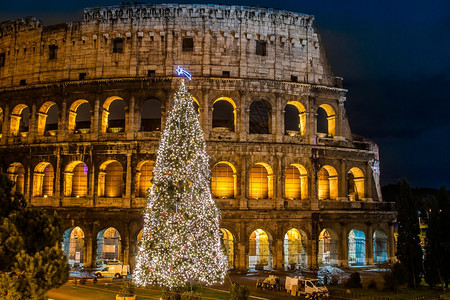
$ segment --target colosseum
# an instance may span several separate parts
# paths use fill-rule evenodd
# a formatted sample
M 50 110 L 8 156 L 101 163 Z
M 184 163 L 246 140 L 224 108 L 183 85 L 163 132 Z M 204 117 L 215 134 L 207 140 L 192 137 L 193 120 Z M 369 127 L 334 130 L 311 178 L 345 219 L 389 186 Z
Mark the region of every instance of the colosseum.
M 342 78 L 333 76 L 312 15 L 264 8 L 220 5 L 166 4 L 125 4 L 117 6 L 86 8 L 82 21 L 46 26 L 33 17 L 7 21 L 0 24 L 0 113 L 1 119 L 0 170 L 15 182 L 15 191 L 23 193 L 29 203 L 63 219 L 65 227 L 60 246 L 67 253 L 70 264 L 94 267 L 107 261 L 122 261 L 132 265 L 137 242 L 142 234 L 142 213 L 151 181 L 156 149 L 179 82 L 174 69 L 181 65 L 193 74 L 189 85 L 206 139 L 210 161 L 212 194 L 222 212 L 223 248 L 227 255 L 230 269 L 240 272 L 265 269 L 317 268 L 322 265 L 351 266 L 372 265 L 395 259 L 394 226 L 395 214 L 392 203 L 383 202 L 380 188 L 379 155 L 376 144 L 351 132 L 345 110 L 346 90 L 342 86 Z

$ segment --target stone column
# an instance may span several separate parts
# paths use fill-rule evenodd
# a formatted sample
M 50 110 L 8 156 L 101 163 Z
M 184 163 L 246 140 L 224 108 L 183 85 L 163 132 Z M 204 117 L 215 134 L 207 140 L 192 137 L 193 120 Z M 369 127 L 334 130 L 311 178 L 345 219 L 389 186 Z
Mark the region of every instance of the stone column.
M 247 106 L 248 97 L 246 93 L 242 91 L 240 101 L 240 107 L 238 111 L 239 112 L 238 116 L 240 125 L 238 135 L 239 133 L 239 140 L 242 141 L 246 141 L 249 130 L 248 123 L 249 112 L 249 108 Z
M 318 252 L 319 244 L 318 246 L 320 233 L 319 230 L 319 225 L 320 217 L 319 213 L 312 213 L 311 218 L 311 237 L 309 249 L 310 249 L 309 253 L 310 253 L 309 257 L 310 259 L 308 264 L 309 264 L 309 269 L 314 270 L 318 269 Z
M 127 162 L 126 169 L 126 180 L 125 199 L 126 199 L 124 205 L 126 207 L 131 207 L 131 198 L 132 190 L 131 192 L 132 184 L 131 186 L 132 180 L 132 176 L 131 157 L 132 153 L 130 152 L 129 151 L 126 155 L 126 164 Z
M 91 118 L 91 123 L 92 135 L 94 139 L 98 139 L 99 132 L 101 131 L 101 124 L 99 124 L 100 118 L 100 112 L 101 114 L 100 108 L 101 110 L 100 103 L 100 95 L 97 94 L 96 97 L 94 109 L 94 113 L 92 114 L 91 112 L 92 120 Z
M 10 132 L 10 118 L 9 109 L 9 105 L 6 105 L 3 112 L 3 121 L 1 130 L 2 136 L 2 137 L 6 137 L 9 136 Z
M 125 131 L 128 138 L 133 138 L 135 132 L 137 127 L 135 117 L 135 99 L 134 95 L 129 95 L 129 99 L 125 114 Z
M 346 226 L 342 226 L 340 232 L 338 232 L 340 240 L 338 242 L 338 265 L 340 266 L 347 267 L 348 265 L 348 238 L 347 233 Z
M 346 165 L 346 161 L 347 160 L 344 159 L 340 160 L 340 169 L 338 172 L 338 180 L 339 178 L 338 187 L 338 195 L 337 200 L 341 201 L 346 200 L 348 200 L 347 193 L 347 182 Z
M 366 165 L 365 172 L 364 181 L 365 179 L 364 185 L 365 193 L 364 197 L 365 197 L 367 201 L 373 201 L 372 182 L 373 178 L 372 173 L 372 169 L 368 162 Z
M 338 111 L 336 112 L 337 114 L 335 122 L 336 126 L 335 131 L 335 138 L 337 139 L 344 140 L 343 124 L 344 114 L 344 102 L 346 101 L 346 97 L 342 96 L 341 95 L 338 99 Z
M 373 243 L 373 226 L 370 222 L 367 226 L 366 245 L 365 244 L 366 256 L 366 265 L 373 265 L 374 263 Z
M 272 134 L 274 137 L 275 142 L 282 142 L 284 133 L 284 128 L 283 124 L 284 116 L 283 111 L 284 113 L 284 108 L 281 107 L 281 103 L 282 99 L 280 94 L 276 94 L 275 97 L 275 107 L 274 114 L 272 114 Z
M 59 111 L 58 120 L 59 120 L 58 125 L 57 136 L 58 134 L 58 141 L 64 141 L 66 136 L 68 127 L 67 124 L 66 118 L 67 112 L 67 103 L 65 97 L 62 102 L 62 107 L 60 113 Z
M 387 236 L 388 247 L 387 251 L 388 257 L 388 261 L 395 261 L 397 260 L 395 255 L 396 251 L 394 236 L 394 226 L 393 222 L 388 224 L 389 228 L 388 237 Z
M 32 104 L 31 115 L 29 119 L 28 141 L 31 142 L 35 138 L 37 134 L 36 123 L 36 104 L 34 103 Z
M 248 162 L 249 156 L 245 155 L 241 157 L 241 166 L 240 183 L 239 204 L 239 208 L 242 210 L 247 210 L 248 208 L 248 176 L 247 178 L 248 173 L 247 169 L 249 168 Z
M 285 208 L 284 205 L 284 199 L 282 193 L 282 187 L 284 186 L 282 183 L 282 178 L 284 177 L 284 173 L 282 169 L 282 156 L 281 152 L 276 154 L 275 167 L 274 174 L 278 174 L 278 176 L 274 176 L 273 184 L 275 185 L 274 194 L 274 199 L 276 199 L 275 205 L 276 209 L 281 210 Z

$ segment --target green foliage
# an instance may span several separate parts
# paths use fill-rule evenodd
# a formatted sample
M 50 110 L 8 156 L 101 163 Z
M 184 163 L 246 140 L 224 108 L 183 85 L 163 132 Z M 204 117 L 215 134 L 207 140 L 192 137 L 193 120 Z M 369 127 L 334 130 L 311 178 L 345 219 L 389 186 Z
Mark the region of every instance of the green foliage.
M 384 281 L 384 289 L 387 290 L 393 291 L 397 291 L 399 286 L 406 284 L 408 281 L 408 271 L 406 267 L 401 263 L 397 262 L 392 267 L 390 272 L 385 273 L 383 277 Z
M 413 196 L 409 185 L 406 179 L 402 179 L 399 184 L 399 190 L 396 198 L 398 217 L 397 215 L 398 229 L 397 256 L 399 260 L 406 268 L 408 276 L 408 284 L 412 287 L 417 287 L 420 282 L 420 277 L 423 271 L 422 262 L 422 250 L 420 244 L 420 240 L 419 236 L 420 230 L 416 203 Z
M 360 288 L 362 287 L 361 280 L 359 272 L 355 272 L 351 274 L 345 285 L 348 288 Z
M 249 287 L 245 285 L 240 285 L 237 283 L 232 283 L 230 287 L 230 300 L 246 300 L 249 298 L 250 292 Z
M 22 195 L 17 194 L 11 195 L 12 183 L 4 174 L 0 174 L 0 206 L 2 210 L 0 214 L 0 273 L 0 299 L 43 299 L 49 289 L 63 285 L 68 279 L 69 266 L 67 264 L 67 260 L 62 250 L 55 249 L 54 247 L 62 235 L 62 223 L 59 218 L 46 215 L 39 208 L 27 207 Z
M 122 283 L 121 287 L 119 291 L 119 294 L 122 296 L 130 296 L 134 294 L 134 287 L 133 283 L 129 280 L 124 280 Z

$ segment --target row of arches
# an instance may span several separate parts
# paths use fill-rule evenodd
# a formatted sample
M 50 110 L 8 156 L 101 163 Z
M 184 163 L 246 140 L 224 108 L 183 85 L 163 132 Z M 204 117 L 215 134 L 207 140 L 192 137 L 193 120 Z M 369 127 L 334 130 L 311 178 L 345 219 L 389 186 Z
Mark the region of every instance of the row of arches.
M 100 197 L 122 197 L 124 192 L 124 168 L 118 160 L 107 160 L 102 163 L 98 169 L 96 195 Z M 215 164 L 211 170 L 211 190 L 214 197 L 225 199 L 235 199 L 237 194 L 237 168 L 228 161 L 222 161 Z M 62 176 L 63 182 L 63 195 L 69 197 L 84 197 L 88 195 L 89 168 L 83 161 L 73 161 L 65 166 Z M 248 195 L 250 199 L 273 199 L 274 181 L 274 174 L 270 165 L 259 161 L 251 167 L 249 175 Z M 288 199 L 295 199 L 306 200 L 309 196 L 307 168 L 300 164 L 290 164 L 284 171 L 284 197 Z M 43 197 L 53 196 L 55 192 L 55 170 L 50 162 L 41 162 L 35 166 L 33 174 L 32 196 Z M 326 164 L 318 171 L 318 200 L 336 200 L 338 195 L 338 175 L 336 169 Z M 150 160 L 143 160 L 137 164 L 133 179 L 134 185 L 134 196 L 139 197 L 146 197 L 148 190 L 151 186 L 151 180 L 153 175 L 154 161 Z M 350 201 L 361 200 L 365 197 L 365 179 L 362 170 L 353 166 L 347 173 L 347 195 Z M 25 190 L 25 168 L 21 163 L 15 162 L 8 167 L 7 172 L 10 179 L 16 183 L 14 189 L 23 194 Z
M 65 128 L 71 133 L 87 133 L 91 131 L 95 112 L 90 101 L 83 99 L 78 99 L 71 104 L 66 117 L 68 125 L 57 127 L 61 117 L 59 106 L 53 101 L 47 101 L 40 106 L 36 114 L 36 134 L 40 136 L 57 134 L 58 129 Z M 119 96 L 107 97 L 98 113 L 99 123 L 99 132 L 119 132 L 124 131 L 127 117 L 127 102 Z M 222 130 L 236 132 L 238 118 L 235 101 L 227 96 L 215 99 L 212 105 L 212 116 L 211 129 L 216 130 Z M 272 123 L 273 109 L 269 101 L 258 99 L 251 102 L 248 113 L 249 134 L 267 134 L 272 133 Z M 157 99 L 147 99 L 142 102 L 137 110 L 139 116 L 135 125 L 135 131 L 160 131 L 163 109 L 161 101 Z M 288 101 L 284 108 L 284 134 L 306 136 L 307 122 L 307 116 L 305 106 L 299 101 Z M 25 104 L 18 104 L 12 108 L 9 118 L 9 135 L 14 136 L 25 135 L 29 133 L 31 111 L 30 107 Z M 336 136 L 336 111 L 330 104 L 321 104 L 316 111 L 316 131 L 332 137 Z M 194 108 L 199 113 L 199 101 L 194 98 Z M 0 109 L 0 121 L 3 122 L 3 110 Z
M 291 228 L 284 235 L 282 250 L 283 254 L 282 260 L 285 269 L 308 268 L 308 243 L 313 242 L 308 240 L 305 233 L 295 228 Z M 273 268 L 273 253 L 272 246 L 274 241 L 270 234 L 262 229 L 258 228 L 251 233 L 248 240 L 247 258 L 248 262 L 248 269 L 265 269 L 269 270 Z M 122 239 L 118 230 L 110 226 L 97 232 L 95 261 L 96 265 L 104 264 L 109 261 L 122 261 Z M 66 254 L 71 265 L 83 263 L 86 251 L 85 235 L 81 227 L 75 226 L 64 231 L 62 243 L 62 248 Z M 319 265 L 338 265 L 338 240 L 335 233 L 329 229 L 323 229 L 319 237 L 317 259 Z M 366 240 L 364 232 L 352 228 L 347 235 L 348 253 L 348 266 L 361 266 L 366 264 Z M 378 264 L 387 262 L 387 236 L 382 230 L 376 230 L 373 234 L 373 263 Z M 231 232 L 225 228 L 221 228 L 222 238 L 222 249 L 226 255 L 229 268 L 234 268 L 236 256 L 235 249 L 236 240 Z M 142 229 L 134 238 L 132 251 L 135 255 L 137 244 L 142 237 Z

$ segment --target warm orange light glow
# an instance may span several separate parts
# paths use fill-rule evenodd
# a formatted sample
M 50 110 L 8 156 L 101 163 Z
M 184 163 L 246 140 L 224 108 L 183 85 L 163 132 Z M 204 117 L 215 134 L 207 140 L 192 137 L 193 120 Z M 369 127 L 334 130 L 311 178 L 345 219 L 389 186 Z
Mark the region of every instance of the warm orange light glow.
M 225 251 L 224 251 L 228 259 L 228 267 L 231 268 L 234 266 L 234 240 L 233 236 L 229 230 L 222 228 L 221 227 L 221 231 L 223 235 L 222 240 L 222 246 L 224 247 Z
M 299 129 L 300 135 L 304 136 L 306 133 L 306 110 L 303 104 L 297 101 L 291 101 L 287 102 L 287 105 L 292 105 L 296 107 L 298 111 L 299 117 Z
M 318 106 L 324 109 L 327 115 L 328 127 L 328 136 L 333 137 L 336 135 L 336 116 L 335 111 L 331 106 L 327 104 L 323 104 L 323 105 Z
M 252 167 L 250 175 L 249 195 L 251 199 L 267 199 L 272 197 L 273 189 L 273 174 L 272 170 L 269 165 L 262 163 L 257 163 Z
M 142 161 L 138 166 L 136 175 L 137 189 L 137 196 L 140 197 L 147 197 L 148 195 L 148 191 L 151 187 L 152 185 L 151 181 L 153 177 L 154 162 L 152 161 Z
M 331 199 L 332 200 L 336 199 L 338 194 L 338 184 L 337 171 L 332 167 L 327 165 L 322 167 L 318 173 L 318 185 L 319 183 L 318 192 L 318 199 L 321 200 Z
M 358 168 L 356 167 L 352 167 L 354 168 L 351 168 L 348 174 L 348 194 L 349 200 L 353 201 L 358 200 L 362 200 L 365 196 L 364 187 L 365 181 L 363 172 Z
M 232 165 L 226 162 L 220 162 L 213 167 L 212 170 L 211 187 L 212 193 L 214 197 L 225 198 L 234 198 L 235 194 L 236 176 L 234 168 L 232 168 Z

